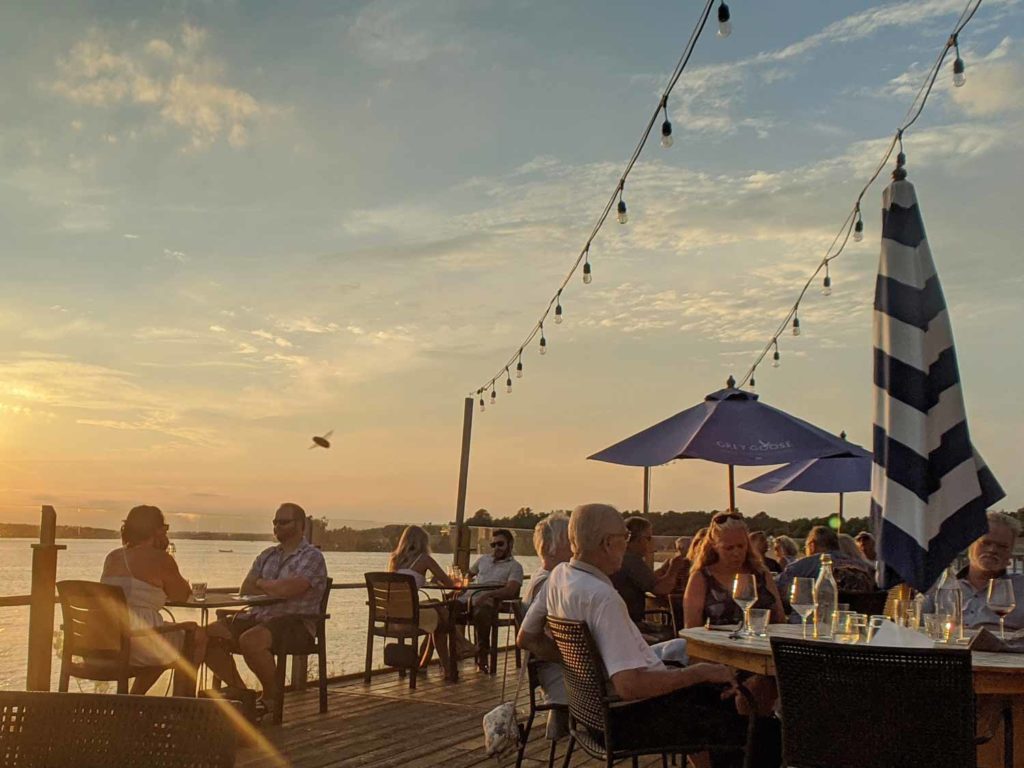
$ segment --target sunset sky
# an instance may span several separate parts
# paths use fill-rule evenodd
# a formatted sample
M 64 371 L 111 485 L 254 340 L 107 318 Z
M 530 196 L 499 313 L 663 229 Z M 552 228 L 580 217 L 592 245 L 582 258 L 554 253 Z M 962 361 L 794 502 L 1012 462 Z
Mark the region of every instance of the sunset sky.
M 454 518 L 463 400 L 516 350 L 574 260 L 618 178 L 703 5 L 693 0 L 623 3 L 576 0 L 383 0 L 379 2 L 108 2 L 0 4 L 0 39 L 5 73 L 0 96 L 0 521 L 35 521 L 40 503 L 55 504 L 61 523 L 114 526 L 134 503 L 161 505 L 176 529 L 267 530 L 276 503 L 292 499 L 337 526 L 347 521 L 442 521 Z M 641 470 L 588 462 L 585 456 L 693 404 L 748 368 L 830 243 L 965 4 L 962 0 L 733 2 L 733 35 L 719 40 L 711 24 L 669 103 L 676 145 L 649 144 L 625 188 L 631 223 L 607 225 L 593 244 L 593 284 L 574 279 L 563 294 L 566 323 L 546 326 L 550 354 L 524 353 L 525 378 L 475 419 L 468 506 L 506 515 L 525 505 L 542 511 L 594 500 L 639 507 Z M 1024 8 L 1019 0 L 986 0 L 960 40 L 968 83 L 954 90 L 947 65 L 923 116 L 905 138 L 908 160 L 953 321 L 974 442 L 1007 490 L 1006 508 L 1024 507 L 1020 386 L 1024 379 L 1024 215 Z M 865 198 L 865 238 L 833 264 L 834 295 L 812 291 L 800 312 L 804 335 L 781 340 L 782 367 L 758 370 L 758 392 L 765 401 L 865 445 L 871 434 L 871 319 L 883 177 Z M 678 461 L 653 473 L 654 509 L 707 509 L 726 506 L 724 466 Z M 834 498 L 739 494 L 740 509 L 791 517 L 832 511 Z M 311 436 L 334 428 L 334 447 L 307 451 Z M 867 493 L 849 499 L 850 514 L 866 514 Z

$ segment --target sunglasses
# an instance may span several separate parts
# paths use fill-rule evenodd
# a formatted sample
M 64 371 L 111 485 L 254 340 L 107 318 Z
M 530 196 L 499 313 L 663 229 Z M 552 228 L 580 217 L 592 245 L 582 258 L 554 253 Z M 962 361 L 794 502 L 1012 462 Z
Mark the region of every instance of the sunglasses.
M 729 520 L 741 520 L 743 519 L 742 515 L 736 512 L 728 512 L 724 513 L 719 513 L 712 518 L 712 523 L 720 525 Z
M 274 519 L 272 522 L 273 526 L 277 527 L 284 526 L 290 524 L 295 521 L 290 519 L 282 520 Z
M 504 548 L 506 545 L 506 543 L 502 541 L 493 541 L 488 545 L 492 548 Z

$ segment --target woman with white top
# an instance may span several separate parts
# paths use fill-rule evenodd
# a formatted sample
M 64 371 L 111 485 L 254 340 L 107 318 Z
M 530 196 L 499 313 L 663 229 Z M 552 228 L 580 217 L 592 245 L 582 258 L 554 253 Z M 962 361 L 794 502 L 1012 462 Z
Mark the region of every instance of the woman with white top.
M 167 525 L 160 508 L 143 505 L 131 509 L 121 529 L 122 546 L 106 555 L 100 582 L 122 588 L 128 605 L 131 630 L 136 631 L 165 626 L 161 611 L 168 599 L 179 601 L 188 599 L 191 593 L 190 583 L 183 578 L 174 559 L 168 553 Z M 143 633 L 132 636 L 130 662 L 134 666 L 166 667 L 173 664 L 187 671 L 182 677 L 192 677 L 191 691 L 194 692 L 194 675 L 205 654 L 206 638 L 204 631 L 190 623 L 182 625 L 181 632 L 159 633 Z M 135 676 L 131 690 L 131 694 L 145 694 L 162 673 L 161 668 Z M 181 654 L 187 628 L 194 631 L 194 648 L 191 660 L 184 659 Z M 175 686 L 180 691 L 185 690 L 184 683 Z M 193 668 L 189 670 L 186 661 L 190 661 Z

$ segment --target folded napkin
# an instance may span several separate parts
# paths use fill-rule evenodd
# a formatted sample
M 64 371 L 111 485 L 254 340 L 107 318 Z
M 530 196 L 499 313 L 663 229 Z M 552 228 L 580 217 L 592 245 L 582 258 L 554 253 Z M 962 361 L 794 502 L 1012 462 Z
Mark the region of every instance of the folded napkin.
M 1020 637 L 1008 637 L 1005 642 L 987 629 L 983 628 L 978 631 L 970 646 L 972 651 L 996 652 L 1024 653 L 1024 638 Z
M 917 631 L 899 626 L 891 621 L 885 620 L 875 632 L 870 644 L 876 646 L 912 648 L 934 648 L 934 642 L 929 637 Z

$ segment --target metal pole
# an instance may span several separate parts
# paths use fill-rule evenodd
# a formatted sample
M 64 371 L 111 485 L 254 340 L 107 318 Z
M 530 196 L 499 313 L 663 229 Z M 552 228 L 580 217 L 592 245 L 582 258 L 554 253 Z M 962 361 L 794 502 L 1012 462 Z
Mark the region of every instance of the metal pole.
M 839 524 L 836 532 L 841 532 L 843 523 L 844 503 L 844 495 L 841 491 L 839 494 L 839 503 L 838 510 Z
M 55 544 L 56 522 L 56 512 L 52 506 L 46 505 L 41 509 L 40 542 L 32 545 L 32 579 L 29 624 L 28 663 L 26 689 L 32 691 L 50 691 L 52 649 L 54 626 L 57 553 L 67 546 Z
M 465 508 L 467 489 L 474 400 L 471 396 L 464 399 L 464 410 L 463 429 L 456 513 L 456 543 L 454 557 L 454 563 L 465 571 L 469 569 L 470 546 L 470 539 L 469 532 L 465 525 Z
M 735 496 L 734 464 L 728 464 L 728 471 L 729 493 L 729 511 L 732 512 L 736 511 Z
M 650 509 L 650 467 L 646 466 L 643 469 L 643 512 L 645 515 L 649 513 Z

